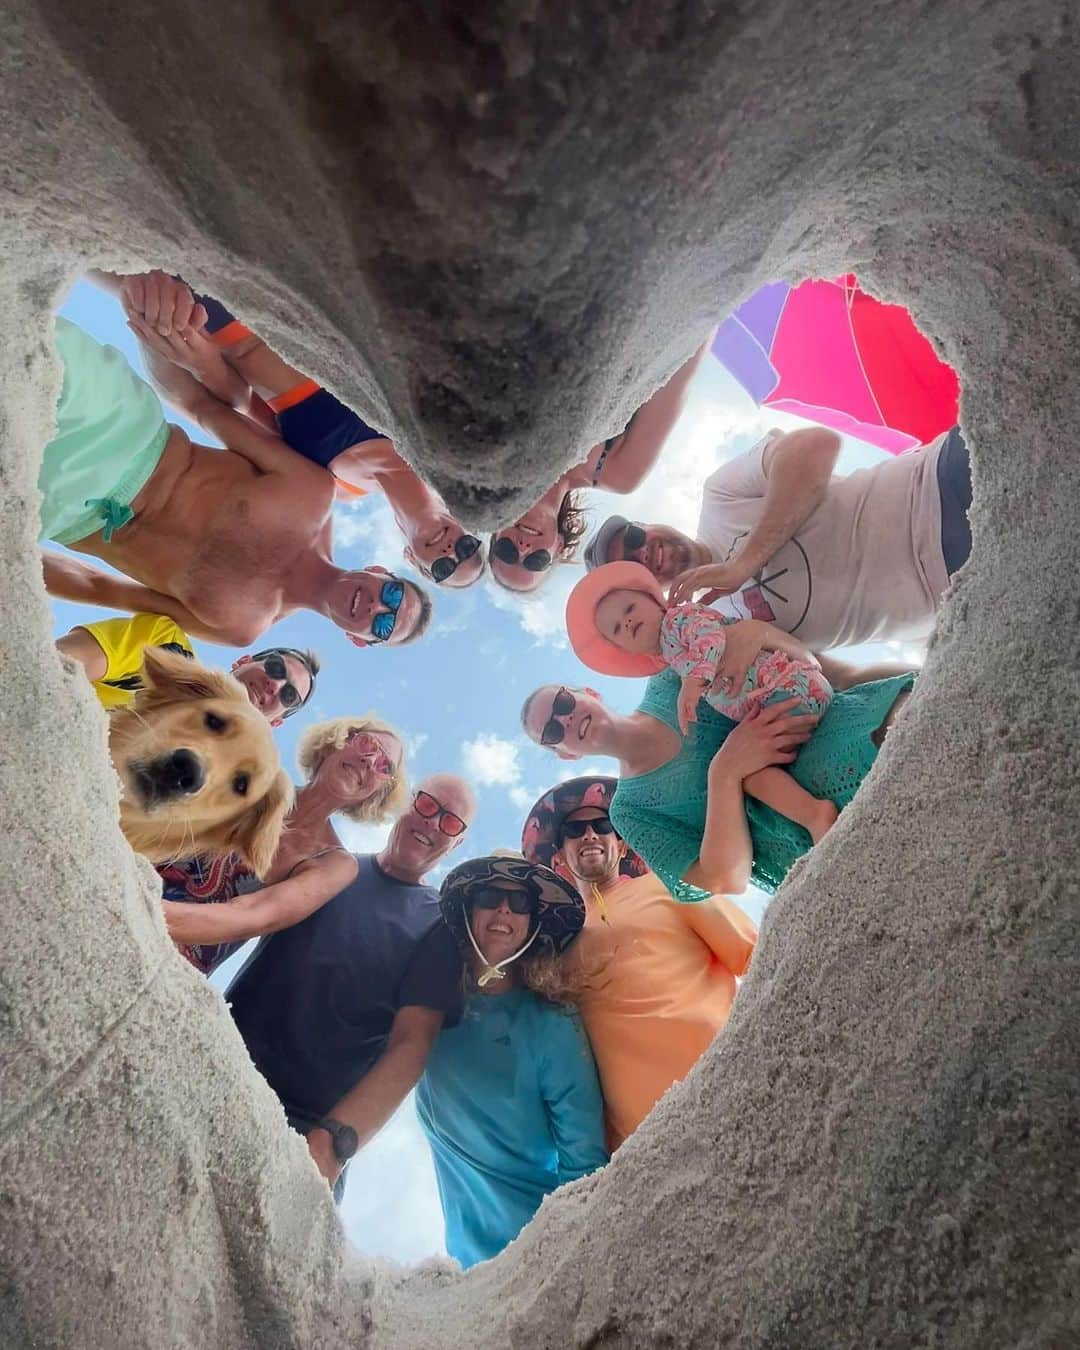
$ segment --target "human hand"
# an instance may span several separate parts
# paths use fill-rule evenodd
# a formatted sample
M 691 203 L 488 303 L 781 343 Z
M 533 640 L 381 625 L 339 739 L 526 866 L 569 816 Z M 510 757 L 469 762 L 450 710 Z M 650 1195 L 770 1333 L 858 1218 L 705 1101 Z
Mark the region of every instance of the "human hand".
M 750 667 L 760 654 L 764 644 L 764 627 L 760 622 L 752 619 L 739 621 L 724 628 L 724 649 L 711 684 L 711 691 L 723 698 L 734 698 L 742 693 Z
M 336 1183 L 343 1165 L 338 1161 L 333 1148 L 333 1138 L 327 1130 L 321 1127 L 315 1127 L 307 1134 L 306 1138 L 310 1154 L 320 1172 L 332 1189 Z
M 202 331 L 194 328 L 176 329 L 164 336 L 141 319 L 136 317 L 128 320 L 128 325 L 144 345 L 152 368 L 153 377 L 168 397 L 183 409 L 189 407 L 188 396 L 194 391 L 180 388 L 184 380 L 169 372 L 169 367 L 185 374 L 223 403 L 233 406 L 243 403 L 243 395 L 250 393 L 243 381 L 231 370 L 219 349 Z
M 159 334 L 167 337 L 176 330 L 182 331 L 190 327 L 200 330 L 206 324 L 208 316 L 204 307 L 195 301 L 192 291 L 184 282 L 158 269 L 147 273 L 130 275 L 123 278 L 121 289 L 121 301 L 129 319 L 140 319 Z
M 798 747 L 810 739 L 819 719 L 813 714 L 792 715 L 792 710 L 801 703 L 797 697 L 764 707 L 759 705 L 731 732 L 712 760 L 709 770 L 737 776 L 741 781 L 764 768 L 792 762 L 797 757 Z
M 687 676 L 682 679 L 677 705 L 677 717 L 680 730 L 684 738 L 689 735 L 690 726 L 697 721 L 697 706 L 706 686 L 706 680 L 697 677 Z
M 700 603 L 708 605 L 721 596 L 730 594 L 743 587 L 748 577 L 736 558 L 722 564 L 710 564 L 690 569 L 682 573 L 674 579 L 668 593 L 668 606 L 692 602 L 697 591 L 708 590 L 701 598 Z

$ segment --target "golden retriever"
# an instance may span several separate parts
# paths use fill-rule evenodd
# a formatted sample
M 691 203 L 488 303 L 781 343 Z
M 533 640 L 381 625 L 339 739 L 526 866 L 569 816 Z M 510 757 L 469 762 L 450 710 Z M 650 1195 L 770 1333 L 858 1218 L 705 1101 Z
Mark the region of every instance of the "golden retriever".
M 114 709 L 110 714 L 109 751 L 121 781 L 120 826 L 131 847 L 153 862 L 237 852 L 259 877 L 266 874 L 274 857 L 293 794 L 292 782 L 280 765 L 269 724 L 252 706 L 242 686 L 226 672 L 208 669 L 183 655 L 160 648 L 146 648 L 141 688 L 132 706 Z

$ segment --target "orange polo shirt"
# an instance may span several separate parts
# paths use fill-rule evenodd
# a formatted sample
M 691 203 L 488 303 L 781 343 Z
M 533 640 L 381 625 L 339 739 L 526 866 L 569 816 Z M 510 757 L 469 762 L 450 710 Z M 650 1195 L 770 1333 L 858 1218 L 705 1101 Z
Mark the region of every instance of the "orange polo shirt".
M 597 1065 L 604 1099 L 609 1147 L 614 1150 L 634 1131 L 665 1091 L 688 1072 L 727 1020 L 736 991 L 736 977 L 746 972 L 757 936 L 756 927 L 746 914 L 723 896 L 688 904 L 675 902 L 659 878 L 651 872 L 642 877 L 622 880 L 600 900 L 587 895 L 584 930 L 568 954 L 589 976 L 590 986 L 578 1003 Z

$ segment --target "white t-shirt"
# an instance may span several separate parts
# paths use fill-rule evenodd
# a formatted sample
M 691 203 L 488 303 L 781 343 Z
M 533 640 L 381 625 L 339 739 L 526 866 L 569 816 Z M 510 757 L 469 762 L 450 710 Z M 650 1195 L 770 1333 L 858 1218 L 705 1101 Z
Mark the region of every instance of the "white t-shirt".
M 798 531 L 740 591 L 717 602 L 717 608 L 738 618 L 760 618 L 794 634 L 814 650 L 880 640 L 925 638 L 932 631 L 936 605 L 948 582 L 941 544 L 941 508 L 936 469 L 944 435 L 925 447 L 831 480 L 823 500 Z M 714 562 L 723 562 L 737 552 L 760 517 L 767 488 L 762 458 L 766 447 L 782 433 L 773 431 L 744 454 L 718 468 L 705 482 L 697 538 L 711 549 Z

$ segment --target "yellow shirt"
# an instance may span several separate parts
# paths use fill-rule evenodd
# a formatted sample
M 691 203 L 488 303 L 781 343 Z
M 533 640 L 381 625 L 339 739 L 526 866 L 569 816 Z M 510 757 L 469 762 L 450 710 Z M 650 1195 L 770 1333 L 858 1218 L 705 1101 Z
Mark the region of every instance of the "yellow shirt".
M 194 655 L 190 639 L 174 621 L 161 615 L 141 613 L 128 618 L 116 618 L 80 626 L 95 639 L 105 655 L 107 663 L 105 675 L 93 683 L 99 700 L 106 709 L 132 704 L 136 690 L 141 687 L 139 677 L 142 666 L 144 649 L 149 646 L 167 646 L 180 649 L 190 656 Z
M 609 1147 L 613 1150 L 633 1132 L 667 1089 L 684 1077 L 726 1022 L 736 991 L 736 977 L 747 970 L 757 934 L 755 925 L 736 905 L 721 896 L 683 905 L 674 901 L 659 878 L 651 872 L 640 878 L 624 879 L 598 901 L 595 894 L 586 898 L 586 924 L 567 957 L 587 973 L 590 986 L 578 1003 L 596 1060 L 604 1098 Z

